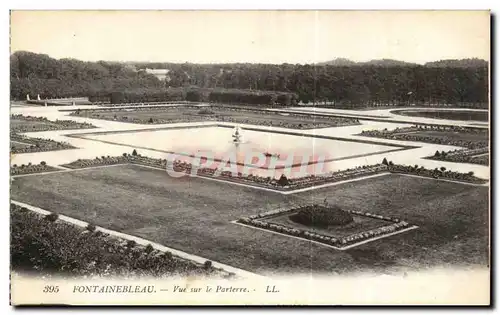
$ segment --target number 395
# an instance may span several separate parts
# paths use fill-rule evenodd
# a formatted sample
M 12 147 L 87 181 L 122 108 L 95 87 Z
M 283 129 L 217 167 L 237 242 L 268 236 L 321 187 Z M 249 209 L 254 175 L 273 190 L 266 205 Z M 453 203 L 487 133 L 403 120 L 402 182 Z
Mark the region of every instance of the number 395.
M 43 290 L 43 293 L 55 293 L 59 292 L 59 288 L 58 286 L 54 286 L 48 285 L 50 286 L 45 286 Z

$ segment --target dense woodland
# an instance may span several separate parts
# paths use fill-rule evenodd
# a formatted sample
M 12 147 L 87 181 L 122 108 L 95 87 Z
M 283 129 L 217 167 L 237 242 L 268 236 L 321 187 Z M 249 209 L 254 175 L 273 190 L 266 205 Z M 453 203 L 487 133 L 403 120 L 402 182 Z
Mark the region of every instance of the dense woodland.
M 131 102 L 142 102 L 176 100 L 186 100 L 237 103 L 293 105 L 297 103 L 317 103 L 326 102 L 341 106 L 353 107 L 370 105 L 438 104 L 450 104 L 469 107 L 487 107 L 488 97 L 488 62 L 479 59 L 445 60 L 420 65 L 391 60 L 379 60 L 357 63 L 344 59 L 313 65 L 287 64 L 276 65 L 266 64 L 185 64 L 134 62 L 123 63 L 102 61 L 96 62 L 85 62 L 73 59 L 55 59 L 45 55 L 26 52 L 16 52 L 11 57 L 11 99 L 25 99 L 28 93 L 33 96 L 39 94 L 43 98 L 53 98 L 75 96 L 90 96 L 92 101 Z M 142 69 L 169 69 L 167 79 L 163 81 Z

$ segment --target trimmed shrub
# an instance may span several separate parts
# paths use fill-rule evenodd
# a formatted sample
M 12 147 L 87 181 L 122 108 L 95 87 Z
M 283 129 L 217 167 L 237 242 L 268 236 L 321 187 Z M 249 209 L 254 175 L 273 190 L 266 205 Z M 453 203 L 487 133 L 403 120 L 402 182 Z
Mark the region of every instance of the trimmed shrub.
M 154 249 L 152 245 L 150 244 L 149 244 L 145 247 L 144 251 L 148 254 L 150 254 Z
M 303 207 L 299 212 L 290 216 L 291 220 L 297 223 L 302 224 L 309 226 L 325 227 L 339 225 L 345 225 L 354 221 L 353 216 L 349 213 L 343 210 L 337 206 L 328 206 L 328 207 L 317 205 L 310 206 Z
M 96 230 L 96 226 L 92 224 L 89 223 L 86 227 L 86 230 L 90 232 L 95 232 Z
M 204 269 L 206 270 L 210 270 L 212 267 L 212 262 L 208 260 L 206 261 L 205 261 L 204 265 Z
M 58 219 L 59 215 L 55 213 L 51 213 L 47 215 L 46 214 L 45 219 L 51 222 L 55 222 Z

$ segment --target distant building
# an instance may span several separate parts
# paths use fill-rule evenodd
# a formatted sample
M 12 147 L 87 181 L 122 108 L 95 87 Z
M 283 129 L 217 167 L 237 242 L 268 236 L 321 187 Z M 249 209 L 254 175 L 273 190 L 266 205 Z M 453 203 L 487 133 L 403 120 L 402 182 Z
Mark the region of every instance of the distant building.
M 171 71 L 168 69 L 151 69 L 147 68 L 142 70 L 149 74 L 153 74 L 154 75 L 160 80 L 169 80 L 168 73 Z

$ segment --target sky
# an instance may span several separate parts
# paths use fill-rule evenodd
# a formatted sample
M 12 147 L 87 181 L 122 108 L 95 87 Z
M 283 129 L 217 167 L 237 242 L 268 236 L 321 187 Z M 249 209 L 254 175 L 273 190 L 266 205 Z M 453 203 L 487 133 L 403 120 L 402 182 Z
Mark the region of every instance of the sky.
M 478 58 L 490 60 L 490 15 L 488 11 L 11 11 L 11 53 L 21 50 L 47 54 L 55 58 L 72 58 L 89 61 L 105 60 L 112 61 L 131 61 L 213 63 L 247 62 L 252 63 L 310 63 L 326 61 L 338 58 L 347 58 L 357 62 L 386 58 L 418 63 L 447 59 Z

